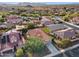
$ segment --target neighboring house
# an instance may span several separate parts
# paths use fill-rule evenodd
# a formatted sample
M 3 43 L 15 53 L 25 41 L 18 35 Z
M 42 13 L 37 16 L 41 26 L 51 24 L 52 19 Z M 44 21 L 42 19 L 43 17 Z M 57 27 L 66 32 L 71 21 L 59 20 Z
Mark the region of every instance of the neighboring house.
M 45 26 L 47 25 L 54 24 L 50 21 L 44 21 L 41 23 Z
M 0 52 L 4 52 L 8 50 L 12 50 L 14 47 L 14 46 L 18 47 L 22 45 L 24 43 L 22 37 L 21 33 L 19 31 L 13 30 L 11 30 L 7 32 L 2 35 L 0 41 Z
M 49 24 L 51 25 L 47 25 L 47 26 L 51 31 L 52 32 L 59 30 L 66 29 L 68 27 L 63 24 Z
M 23 20 L 21 19 L 22 18 L 16 15 L 10 15 L 6 17 L 8 23 L 16 24 L 21 23 L 22 23 Z
M 53 22 L 45 17 L 42 17 L 41 22 L 41 24 L 45 26 L 48 25 L 53 24 Z
M 28 30 L 27 35 L 30 37 L 38 37 L 39 38 L 46 44 L 50 41 L 50 37 L 40 29 L 38 28 L 36 29 Z
M 79 34 L 79 30 L 75 30 L 77 34 Z
M 40 24 L 40 21 L 37 19 L 33 19 L 29 21 L 35 24 Z
M 53 32 L 55 36 L 56 34 L 56 37 L 58 37 L 62 39 L 67 38 L 72 39 L 76 37 L 76 33 L 74 29 L 68 28 L 66 29 L 60 30 Z
M 13 24 L 9 23 L 3 23 L 1 24 L 0 25 L 0 29 L 11 28 L 14 26 Z
M 73 19 L 69 21 L 74 24 L 79 24 L 79 17 L 77 16 L 73 18 L 71 18 Z
M 8 28 L 7 25 L 2 24 L 1 26 L 0 24 L 0 29 L 3 29 Z
M 25 28 L 25 26 L 23 25 L 16 25 L 16 30 L 19 30 Z
M 5 23 L 0 23 L 0 29 L 4 29 L 7 28 L 7 25 L 3 24 Z

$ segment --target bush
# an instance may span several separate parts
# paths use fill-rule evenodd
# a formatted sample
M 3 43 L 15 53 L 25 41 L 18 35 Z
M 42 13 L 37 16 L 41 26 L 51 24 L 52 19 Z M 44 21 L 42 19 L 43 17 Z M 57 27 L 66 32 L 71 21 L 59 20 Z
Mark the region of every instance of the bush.
M 0 18 L 0 22 L 5 22 L 4 18 Z
M 24 13 L 20 14 L 22 16 L 27 17 L 27 14 L 22 14 Z
M 17 49 L 16 53 L 16 57 L 22 57 L 24 54 L 22 49 L 20 48 L 21 49 Z
M 58 46 L 58 47 L 62 48 L 66 48 L 70 46 L 71 42 L 69 39 L 64 39 L 60 40 L 55 40 L 55 41 Z
M 27 52 L 38 53 L 40 53 L 44 51 L 44 45 L 40 39 L 39 38 L 32 37 L 28 38 L 28 39 L 25 45 L 25 50 L 26 48 Z
M 31 23 L 28 23 L 28 29 L 31 29 L 35 28 L 35 24 Z
M 44 30 L 43 31 L 47 33 L 50 33 L 52 31 L 48 28 L 46 27 L 42 29 Z
M 63 15 L 63 20 L 68 22 L 69 20 L 70 15 L 69 17 L 69 15 L 65 15 L 64 17 Z

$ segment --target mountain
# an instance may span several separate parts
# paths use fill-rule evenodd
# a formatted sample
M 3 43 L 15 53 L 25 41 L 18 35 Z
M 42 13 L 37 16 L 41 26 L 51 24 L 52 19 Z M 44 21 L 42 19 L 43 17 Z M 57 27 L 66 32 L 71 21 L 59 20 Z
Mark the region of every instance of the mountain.
M 20 2 L 22 3 L 18 3 L 18 5 L 23 6 L 31 5 L 32 6 L 46 6 L 48 4 L 42 3 L 36 3 L 24 2 Z
M 46 6 L 48 4 L 42 3 L 37 3 L 25 2 L 0 2 L 0 5 L 3 6 L 25 6 L 29 5 L 34 6 Z

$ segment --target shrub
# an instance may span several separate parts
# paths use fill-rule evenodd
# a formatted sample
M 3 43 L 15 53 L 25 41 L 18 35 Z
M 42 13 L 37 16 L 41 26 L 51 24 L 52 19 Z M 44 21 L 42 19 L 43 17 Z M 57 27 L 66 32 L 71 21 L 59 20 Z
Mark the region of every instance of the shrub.
M 35 28 L 35 24 L 31 23 L 28 23 L 28 29 L 31 29 Z
M 70 15 L 69 17 L 69 15 L 65 15 L 64 17 L 63 15 L 63 20 L 68 22 L 69 20 Z
M 69 39 L 64 39 L 60 40 L 55 40 L 56 44 L 61 48 L 66 48 L 70 46 L 71 42 Z
M 27 17 L 27 14 L 21 13 L 23 14 L 19 14 L 22 16 Z
M 52 31 L 48 28 L 46 27 L 42 29 L 44 30 L 43 31 L 47 33 L 50 33 Z
M 0 18 L 0 22 L 4 22 L 5 21 L 4 18 Z
M 24 54 L 22 49 L 20 48 L 21 49 L 17 49 L 16 53 L 16 57 L 22 57 Z

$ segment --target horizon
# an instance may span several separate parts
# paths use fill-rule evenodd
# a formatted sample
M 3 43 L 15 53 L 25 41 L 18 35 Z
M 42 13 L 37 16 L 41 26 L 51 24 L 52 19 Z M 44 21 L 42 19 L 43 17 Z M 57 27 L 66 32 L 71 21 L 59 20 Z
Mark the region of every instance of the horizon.
M 61 4 L 59 5 L 66 4 L 79 4 L 79 2 L 25 2 L 26 3 L 41 3 L 51 5 L 58 4 L 56 5 Z M 13 4 L 24 3 L 24 2 L 0 2 L 0 3 L 9 4 Z

